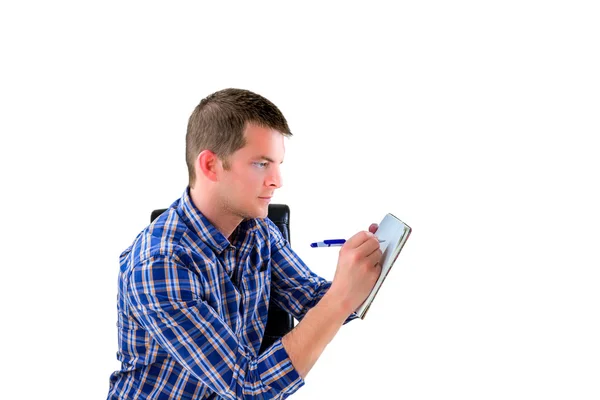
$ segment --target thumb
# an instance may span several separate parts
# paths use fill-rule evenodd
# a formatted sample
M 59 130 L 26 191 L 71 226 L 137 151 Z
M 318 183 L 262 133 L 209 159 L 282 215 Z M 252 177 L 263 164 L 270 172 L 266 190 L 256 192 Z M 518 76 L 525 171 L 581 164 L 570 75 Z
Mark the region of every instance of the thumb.
M 376 232 L 378 228 L 378 224 L 374 223 L 372 223 L 369 227 L 369 232 L 374 233 Z

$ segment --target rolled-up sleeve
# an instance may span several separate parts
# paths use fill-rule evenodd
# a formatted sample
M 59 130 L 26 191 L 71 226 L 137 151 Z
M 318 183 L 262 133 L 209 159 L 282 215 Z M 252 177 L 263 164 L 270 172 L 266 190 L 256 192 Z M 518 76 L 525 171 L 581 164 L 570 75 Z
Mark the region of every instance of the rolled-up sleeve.
M 204 301 L 201 278 L 179 262 L 175 256 L 157 256 L 149 259 L 134 268 L 128 284 L 128 303 L 134 316 L 151 337 L 171 356 L 197 379 L 225 399 L 285 398 L 300 388 L 304 382 L 293 366 L 280 340 L 276 342 L 258 357 L 241 343 L 235 334 L 214 309 Z
M 318 303 L 331 286 L 332 282 L 328 281 L 312 272 L 309 268 L 293 250 L 290 245 L 273 222 L 269 221 L 269 228 L 271 249 L 272 287 L 271 296 L 278 306 L 290 313 L 296 320 L 301 320 L 308 311 Z M 358 318 L 356 313 L 352 313 L 343 324 Z

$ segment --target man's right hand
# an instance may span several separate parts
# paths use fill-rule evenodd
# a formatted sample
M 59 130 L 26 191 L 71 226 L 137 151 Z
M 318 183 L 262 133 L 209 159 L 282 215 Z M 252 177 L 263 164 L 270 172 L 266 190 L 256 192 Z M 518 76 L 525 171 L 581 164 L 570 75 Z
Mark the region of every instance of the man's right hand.
M 315 307 L 309 309 L 305 316 L 293 330 L 283 337 L 282 342 L 295 368 L 304 379 L 327 345 L 334 337 L 347 318 L 366 298 L 372 289 L 381 272 L 381 267 L 377 264 L 381 259 L 382 254 L 378 240 L 372 232 L 377 231 L 378 225 L 372 224 L 369 228 L 369 232 L 365 231 L 359 232 L 348 240 L 341 248 L 336 272 L 331 286 Z
M 345 311 L 349 315 L 353 312 L 362 304 L 369 294 L 380 275 L 381 269 L 379 262 L 382 256 L 378 239 L 373 233 L 365 231 L 361 231 L 350 238 L 342 247 L 340 251 L 336 272 L 330 289 L 328 294 L 335 296 Z

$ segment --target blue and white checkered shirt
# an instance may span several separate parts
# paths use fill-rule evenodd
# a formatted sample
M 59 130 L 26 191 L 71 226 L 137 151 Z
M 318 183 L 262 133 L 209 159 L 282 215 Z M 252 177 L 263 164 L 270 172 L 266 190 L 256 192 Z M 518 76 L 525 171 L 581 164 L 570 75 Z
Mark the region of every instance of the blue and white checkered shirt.
M 121 361 L 121 369 L 111 375 L 108 399 L 256 399 L 287 398 L 305 383 L 294 368 L 280 340 L 258 355 L 266 324 L 270 296 L 282 308 L 299 320 L 317 303 L 332 284 L 314 274 L 292 250 L 275 225 L 268 219 L 245 220 L 236 228 L 231 244 L 193 204 L 186 189 L 182 198 L 176 201 L 170 208 L 139 234 L 132 245 L 120 255 L 118 306 L 119 350 L 116 357 Z

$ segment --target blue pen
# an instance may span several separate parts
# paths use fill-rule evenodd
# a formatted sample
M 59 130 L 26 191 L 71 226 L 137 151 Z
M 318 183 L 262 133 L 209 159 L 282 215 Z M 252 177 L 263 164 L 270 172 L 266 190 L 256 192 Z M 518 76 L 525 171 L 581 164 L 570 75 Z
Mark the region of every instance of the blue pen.
M 325 240 L 321 242 L 315 242 L 310 244 L 310 246 L 314 248 L 319 247 L 338 247 L 343 245 L 346 241 L 345 239 L 328 239 L 330 240 Z M 385 242 L 384 240 L 379 240 L 380 243 Z

